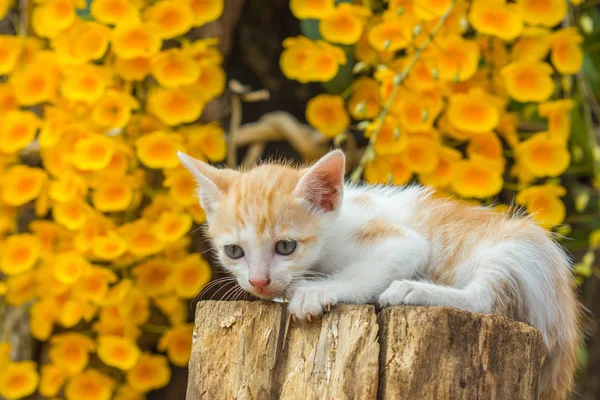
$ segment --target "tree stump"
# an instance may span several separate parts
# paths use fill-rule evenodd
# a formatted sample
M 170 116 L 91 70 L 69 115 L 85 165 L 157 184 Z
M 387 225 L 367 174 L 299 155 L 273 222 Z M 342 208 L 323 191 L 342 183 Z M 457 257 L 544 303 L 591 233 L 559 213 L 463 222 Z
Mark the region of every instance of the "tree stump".
M 283 304 L 267 302 L 231 302 L 208 301 L 199 303 L 197 307 L 186 400 L 215 399 L 322 399 L 326 400 L 373 399 L 537 399 L 542 349 L 541 335 L 536 329 L 501 317 L 471 313 L 450 308 L 430 307 L 393 307 L 384 309 L 378 316 L 371 305 L 338 305 L 321 319 L 295 323 L 288 318 Z

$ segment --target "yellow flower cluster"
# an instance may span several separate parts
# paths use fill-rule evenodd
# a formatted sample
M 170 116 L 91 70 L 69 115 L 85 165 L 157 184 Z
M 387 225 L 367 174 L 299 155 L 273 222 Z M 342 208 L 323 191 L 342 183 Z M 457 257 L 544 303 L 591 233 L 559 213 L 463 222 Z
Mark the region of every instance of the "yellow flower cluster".
M 189 233 L 194 223 L 200 224 L 206 218 L 196 199 L 194 178 L 178 163 L 176 152 L 181 149 L 197 158 L 217 162 L 226 156 L 224 133 L 218 124 L 197 124 L 206 104 L 224 91 L 225 77 L 216 39 L 189 41 L 182 36 L 191 29 L 215 20 L 223 13 L 223 0 L 92 0 L 44 0 L 32 2 L 31 32 L 0 36 L 0 119 L 0 175 L 0 300 L 15 306 L 31 304 L 31 333 L 36 339 L 49 342 L 48 363 L 10 362 L 9 345 L 0 343 L 0 396 L 9 399 L 23 398 L 37 391 L 45 398 L 64 397 L 68 400 L 141 399 L 147 393 L 169 383 L 172 365 L 185 366 L 190 356 L 192 327 L 188 322 L 190 301 L 211 278 L 211 270 L 204 258 L 191 252 Z M 13 3 L 1 1 L 0 18 L 9 11 Z
M 353 62 L 352 84 L 341 94 L 321 94 L 309 101 L 306 110 L 307 121 L 326 136 L 333 137 L 346 133 L 353 121 L 371 142 L 359 168 L 367 182 L 402 185 L 414 180 L 466 198 L 489 200 L 507 187 L 517 191 L 516 202 L 529 210 L 540 224 L 548 228 L 563 223 L 566 209 L 561 199 L 566 190 L 547 179 L 561 176 L 569 166 L 571 159 L 567 144 L 571 131 L 570 111 L 574 106 L 567 90 L 560 90 L 561 75 L 577 74 L 582 65 L 581 35 L 576 28 L 558 26 L 567 15 L 569 3 L 560 0 L 388 0 L 383 9 L 373 3 L 335 0 L 290 0 L 290 9 L 299 20 L 317 20 L 319 34 L 286 39 L 280 61 L 282 71 L 287 77 L 301 82 L 316 81 L 326 82 L 337 76 L 346 62 Z M 547 128 L 532 134 L 519 132 L 520 124 L 532 114 L 545 121 Z

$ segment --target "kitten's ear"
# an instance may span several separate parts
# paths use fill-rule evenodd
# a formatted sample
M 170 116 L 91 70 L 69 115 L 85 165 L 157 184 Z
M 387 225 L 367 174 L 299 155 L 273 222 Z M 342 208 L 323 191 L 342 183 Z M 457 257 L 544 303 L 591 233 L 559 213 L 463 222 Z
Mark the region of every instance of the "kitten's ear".
M 199 186 L 198 191 L 200 202 L 202 207 L 208 215 L 213 213 L 216 205 L 222 196 L 228 189 L 232 180 L 239 172 L 228 169 L 219 169 L 211 166 L 180 151 L 177 154 L 180 161 L 194 176 Z
M 295 190 L 296 195 L 309 203 L 314 208 L 322 211 L 327 212 L 337 209 L 341 203 L 343 192 L 343 184 L 345 169 L 345 158 L 344 153 L 340 150 L 335 150 L 322 157 L 314 166 L 310 167 L 300 180 Z

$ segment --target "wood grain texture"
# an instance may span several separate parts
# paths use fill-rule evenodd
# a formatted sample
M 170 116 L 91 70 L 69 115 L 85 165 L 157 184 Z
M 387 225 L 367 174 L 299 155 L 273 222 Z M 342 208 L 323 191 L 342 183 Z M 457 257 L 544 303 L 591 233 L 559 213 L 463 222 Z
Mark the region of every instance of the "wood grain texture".
M 382 373 L 380 381 L 380 391 L 382 400 L 399 398 L 420 399 L 512 399 L 528 400 L 538 399 L 539 376 L 542 352 L 542 340 L 539 331 L 529 326 L 500 317 L 471 313 L 449 308 L 427 307 L 392 307 L 382 311 L 380 316 L 381 332 L 381 357 Z
M 258 400 L 271 399 L 273 374 L 278 357 L 277 348 L 282 324 L 283 308 L 282 304 L 259 302 L 232 302 L 204 301 L 197 304 L 192 351 L 189 366 L 189 375 L 186 399 L 211 400 L 215 399 Z
M 450 308 L 428 307 L 393 307 L 382 310 L 378 317 L 372 306 L 356 305 L 338 305 L 321 319 L 297 323 L 287 320 L 283 304 L 263 302 L 230 302 L 206 301 L 198 304 L 197 308 L 187 393 L 187 400 L 214 399 L 356 400 L 395 399 L 509 399 L 538 400 L 539 375 L 543 345 L 540 333 L 532 327 L 500 317 L 466 312 Z
M 339 305 L 317 322 L 290 323 L 286 342 L 277 373 L 279 378 L 280 394 L 278 398 L 290 400 L 302 399 L 311 400 L 343 400 L 348 399 L 365 400 L 377 398 L 378 366 L 379 343 L 377 319 L 373 306 Z

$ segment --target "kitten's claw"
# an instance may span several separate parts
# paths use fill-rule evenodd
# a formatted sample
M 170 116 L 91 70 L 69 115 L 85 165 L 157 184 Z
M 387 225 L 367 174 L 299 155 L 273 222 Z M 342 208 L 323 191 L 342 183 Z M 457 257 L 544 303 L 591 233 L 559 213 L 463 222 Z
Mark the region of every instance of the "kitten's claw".
M 295 314 L 291 314 L 291 316 L 292 320 L 296 323 L 297 322 L 297 318 Z
M 329 313 L 331 310 L 331 304 L 327 304 L 326 309 Z
M 311 321 L 313 317 L 320 317 L 326 309 L 329 310 L 336 301 L 335 297 L 330 289 L 321 287 L 307 283 L 297 287 L 288 304 L 288 310 L 300 319 L 306 319 Z

